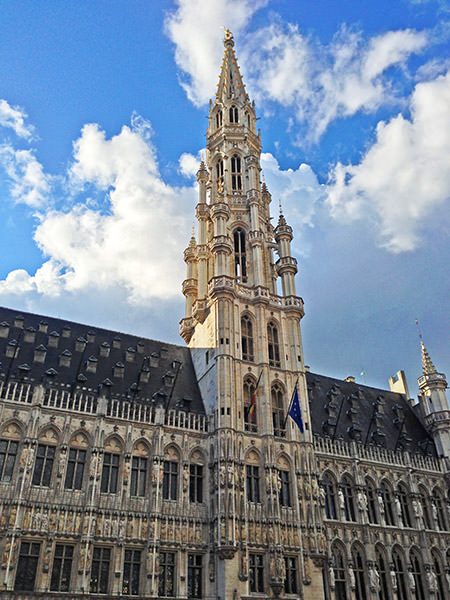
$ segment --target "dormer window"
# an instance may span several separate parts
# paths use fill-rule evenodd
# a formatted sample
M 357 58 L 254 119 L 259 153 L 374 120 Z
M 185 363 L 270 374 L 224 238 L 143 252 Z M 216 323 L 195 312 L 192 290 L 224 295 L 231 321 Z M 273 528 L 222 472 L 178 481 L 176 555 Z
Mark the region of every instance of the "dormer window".
M 232 186 L 232 190 L 238 191 L 242 189 L 242 185 L 241 162 L 241 158 L 236 154 L 231 157 L 231 168 Z
M 246 247 L 245 231 L 241 228 L 237 228 L 233 234 L 234 240 L 234 251 L 235 275 L 239 282 L 247 283 Z
M 229 112 L 229 119 L 230 123 L 238 123 L 238 108 L 234 105 L 230 107 Z
M 216 114 L 216 128 L 218 128 L 222 126 L 223 119 L 222 110 L 218 110 L 218 111 Z

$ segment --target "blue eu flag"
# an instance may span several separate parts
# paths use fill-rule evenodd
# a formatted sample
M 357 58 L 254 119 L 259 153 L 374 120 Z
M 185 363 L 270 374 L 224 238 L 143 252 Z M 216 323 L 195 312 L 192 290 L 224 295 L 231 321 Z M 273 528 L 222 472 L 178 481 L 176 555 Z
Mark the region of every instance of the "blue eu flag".
M 297 425 L 301 433 L 305 432 L 304 431 L 304 426 L 302 417 L 300 404 L 298 394 L 297 386 L 296 384 L 291 402 L 291 406 L 289 410 L 289 415 L 294 421 Z

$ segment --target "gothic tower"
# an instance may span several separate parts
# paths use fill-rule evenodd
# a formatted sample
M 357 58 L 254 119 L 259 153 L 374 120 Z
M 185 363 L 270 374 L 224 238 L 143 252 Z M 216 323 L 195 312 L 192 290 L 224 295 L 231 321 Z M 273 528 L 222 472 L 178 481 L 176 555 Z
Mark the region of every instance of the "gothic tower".
M 422 376 L 418 378 L 418 382 L 425 413 L 426 424 L 435 442 L 437 451 L 440 456 L 450 456 L 450 410 L 446 394 L 447 382 L 444 374 L 438 373 L 422 340 L 421 341 L 422 367 Z
M 291 252 L 292 230 L 281 213 L 275 228 L 271 224 L 270 208 L 271 196 L 265 184 L 260 181 L 261 136 L 256 127 L 255 105 L 248 97 L 237 63 L 232 34 L 227 30 L 224 41 L 225 49 L 215 101 L 210 103 L 206 164 L 202 161 L 198 173 L 199 201 L 195 211 L 198 222 L 198 239 L 192 238 L 185 254 L 187 277 L 183 284 L 183 292 L 186 297 L 186 314 L 180 325 L 180 333 L 190 348 L 201 392 L 211 419 L 211 460 L 215 469 L 214 508 L 211 518 L 215 525 L 214 540 L 217 550 L 216 594 L 231 599 L 233 594 L 259 591 L 254 562 L 262 559 L 270 566 L 270 584 L 275 595 L 279 592 L 289 563 L 281 553 L 283 547 L 291 546 L 292 557 L 299 561 L 300 580 L 309 583 L 314 579 L 308 560 L 304 528 L 308 527 L 310 559 L 318 551 L 322 522 L 312 497 L 318 498 L 318 485 L 315 475 L 300 326 L 304 312 L 302 299 L 297 296 L 295 282 L 297 263 Z M 303 434 L 287 413 L 296 382 L 304 423 Z M 280 518 L 292 526 L 290 542 L 288 530 L 280 526 Z M 248 544 L 253 541 L 262 552 L 249 552 Z M 249 503 L 245 502 L 244 485 Z

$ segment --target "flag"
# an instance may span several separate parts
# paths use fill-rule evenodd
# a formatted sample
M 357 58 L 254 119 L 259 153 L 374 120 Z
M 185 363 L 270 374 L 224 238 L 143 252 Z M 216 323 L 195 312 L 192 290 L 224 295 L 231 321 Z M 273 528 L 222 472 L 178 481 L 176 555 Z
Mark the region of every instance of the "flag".
M 254 418 L 256 407 L 256 397 L 257 391 L 261 377 L 262 373 L 262 371 L 261 371 L 259 376 L 254 390 L 251 397 L 249 410 L 248 414 L 249 418 L 249 420 L 252 424 L 254 422 Z
M 304 432 L 304 428 L 299 399 L 297 386 L 296 384 L 294 391 L 289 411 L 289 415 L 294 421 L 302 434 Z

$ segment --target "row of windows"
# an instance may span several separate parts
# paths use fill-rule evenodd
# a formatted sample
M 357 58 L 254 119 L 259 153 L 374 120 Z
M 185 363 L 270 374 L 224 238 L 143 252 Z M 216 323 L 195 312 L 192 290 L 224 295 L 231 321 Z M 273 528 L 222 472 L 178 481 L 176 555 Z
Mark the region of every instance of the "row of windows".
M 286 432 L 285 424 L 286 416 L 286 410 L 284 400 L 284 391 L 280 384 L 276 382 L 272 385 L 271 390 L 272 423 L 274 435 L 278 437 L 286 437 Z M 258 430 L 257 422 L 256 399 L 256 385 L 254 381 L 251 377 L 245 377 L 243 386 L 244 406 L 244 426 L 246 431 L 257 432 Z
M 35 589 L 37 572 L 41 548 L 41 542 L 22 541 L 20 549 L 19 558 L 14 587 L 16 591 L 31 591 Z M 65 592 L 70 590 L 73 585 L 74 573 L 74 560 L 75 546 L 70 544 L 56 544 L 53 561 L 50 584 L 50 591 Z M 106 594 L 110 592 L 112 580 L 111 576 L 112 562 L 112 547 L 93 547 L 89 589 L 90 593 Z M 144 569 L 143 561 L 144 551 L 139 549 L 125 549 L 122 576 L 122 594 L 138 596 L 141 592 Z M 176 595 L 176 552 L 159 551 L 159 597 L 172 597 Z M 188 554 L 188 598 L 202 598 L 203 588 L 203 554 Z
M 69 448 L 64 485 L 65 489 L 76 490 L 81 490 L 84 485 L 87 462 L 87 450 L 75 448 Z M 54 467 L 56 447 L 51 445 L 38 444 L 32 478 L 32 485 L 50 487 Z M 105 452 L 103 458 L 100 486 L 101 493 L 117 493 L 119 486 L 119 479 L 121 456 L 115 453 Z M 148 470 L 150 465 L 147 457 L 133 456 L 131 460 L 130 496 L 145 497 L 147 488 Z M 0 481 L 11 481 L 18 451 L 18 442 L 10 440 L 0 440 Z M 162 495 L 164 499 L 177 500 L 178 490 L 179 462 L 165 460 L 163 468 Z M 203 466 L 198 464 L 189 464 L 189 498 L 191 502 L 203 502 Z
M 267 592 L 265 555 L 256 553 L 249 553 L 249 588 L 251 593 L 262 593 Z M 285 594 L 297 594 L 299 591 L 297 557 L 293 556 L 283 556 L 285 575 L 284 584 L 284 590 Z
M 241 320 L 241 338 L 242 356 L 243 360 L 254 362 L 253 324 L 248 315 L 244 315 Z M 273 367 L 279 368 L 281 364 L 280 357 L 280 350 L 278 329 L 274 322 L 269 322 L 267 326 L 267 345 L 269 365 Z M 236 262 L 239 259 L 235 258 Z
M 228 116 L 230 124 L 235 124 L 239 123 L 239 110 L 237 106 L 233 105 L 228 109 Z M 215 117 L 216 127 L 217 128 L 221 127 L 223 123 L 223 113 L 220 108 L 216 113 Z M 248 127 L 250 128 L 251 124 L 251 119 L 250 114 L 246 111 L 245 115 Z
M 233 191 L 242 191 L 242 161 L 238 154 L 234 154 L 231 158 L 231 187 Z M 221 194 L 224 190 L 224 163 L 222 159 L 219 159 L 216 164 L 216 177 L 217 191 Z
M 247 500 L 250 502 L 254 502 L 259 503 L 261 500 L 260 468 L 255 465 L 246 465 L 246 484 Z M 281 506 L 292 506 L 290 486 L 290 476 L 289 471 L 281 470 L 279 472 L 278 489 L 279 502 Z
M 426 528 L 433 529 L 447 530 L 449 517 L 442 492 L 436 487 L 430 498 L 428 493 L 424 488 L 420 488 L 420 498 L 412 497 L 405 484 L 399 483 L 395 492 L 387 482 L 383 481 L 377 490 L 372 480 L 367 479 L 365 489 L 356 491 L 350 476 L 344 476 L 338 486 L 336 480 L 327 472 L 322 479 L 322 490 L 325 516 L 330 519 L 344 518 L 349 521 L 356 521 L 356 505 L 360 511 L 367 511 L 368 519 L 370 523 L 378 524 L 384 522 L 388 526 L 401 525 L 408 528 L 416 525 L 415 520 L 420 519 Z
M 349 600 L 353 597 L 350 590 L 355 589 L 354 596 L 357 600 L 368 600 L 370 596 L 369 587 L 374 588 L 378 591 L 378 600 L 390 600 L 394 590 L 396 600 L 409 600 L 414 590 L 416 600 L 426 600 L 429 596 L 429 591 L 435 594 L 436 600 L 444 600 L 447 596 L 447 585 L 441 557 L 437 551 L 432 551 L 433 564 L 431 569 L 425 571 L 422 558 L 418 550 L 412 549 L 409 554 L 409 567 L 406 566 L 406 556 L 399 547 L 393 548 L 391 561 L 387 561 L 387 554 L 382 547 L 376 546 L 376 564 L 368 568 L 363 549 L 357 543 L 352 547 L 350 560 L 347 560 L 345 550 L 342 545 L 335 543 L 332 548 L 332 563 L 329 571 L 328 582 L 329 587 L 334 591 L 334 600 Z

